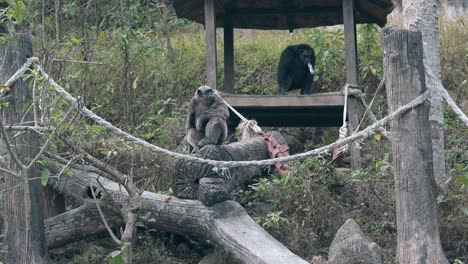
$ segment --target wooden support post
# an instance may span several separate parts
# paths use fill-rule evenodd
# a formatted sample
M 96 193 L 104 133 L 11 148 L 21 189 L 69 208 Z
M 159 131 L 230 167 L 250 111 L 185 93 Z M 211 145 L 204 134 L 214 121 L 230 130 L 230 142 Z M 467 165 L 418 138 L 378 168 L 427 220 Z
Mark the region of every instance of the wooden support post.
M 4 241 L 8 249 L 3 263 L 50 263 L 45 236 L 43 218 L 43 196 L 41 186 L 39 165 L 35 164 L 29 169 L 21 169 L 12 161 L 8 169 L 18 173 L 20 177 L 16 177 L 2 173 L 5 178 L 5 217 L 6 221 L 5 232 L 6 236 Z M 6 41 L 5 45 L 0 45 L 0 60 L 2 64 L 0 68 L 0 83 L 5 83 L 33 54 L 31 35 L 19 34 Z M 11 92 L 5 101 L 9 103 L 8 107 L 2 109 L 2 122 L 10 124 L 33 121 L 32 111 L 24 112 L 32 101 L 32 92 L 28 85 L 29 81 L 20 79 L 11 86 Z M 40 148 L 39 135 L 35 132 L 27 131 L 15 137 L 9 136 L 13 150 L 23 165 L 28 164 L 38 153 Z
M 343 0 L 343 14 L 344 30 L 345 48 L 346 78 L 346 82 L 353 86 L 358 86 L 358 68 L 357 55 L 356 26 L 354 16 L 354 0 Z M 350 98 L 348 106 L 348 121 L 354 130 L 359 125 L 359 109 L 360 107 L 357 101 Z M 352 143 L 350 147 L 351 155 L 351 166 L 354 170 L 360 168 L 361 152 L 359 147 Z
M 227 8 L 225 13 L 224 22 L 224 92 L 230 93 L 234 93 L 234 32 L 233 27 L 232 16 Z
M 431 132 L 429 120 L 429 110 L 430 104 L 427 100 L 425 103 L 404 114 L 391 122 L 393 159 L 396 197 L 397 238 L 397 263 L 424 263 L 431 264 L 448 262 L 444 254 L 440 243 L 436 197 L 436 185 L 433 173 Z M 387 26 L 383 31 L 384 73 L 389 109 L 391 113 L 426 91 L 423 58 L 422 36 L 420 31 L 411 31 Z
M 206 51 L 206 62 L 207 84 L 214 89 L 217 89 L 217 63 L 216 40 L 216 25 L 215 21 L 216 15 L 215 9 L 214 0 L 204 0 L 205 20 L 205 29 Z

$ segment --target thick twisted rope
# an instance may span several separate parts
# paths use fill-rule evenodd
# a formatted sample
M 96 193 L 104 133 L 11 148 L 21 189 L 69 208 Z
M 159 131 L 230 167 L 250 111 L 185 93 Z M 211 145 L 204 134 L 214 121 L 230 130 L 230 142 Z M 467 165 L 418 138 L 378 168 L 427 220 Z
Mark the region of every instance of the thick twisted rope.
M 40 66 L 36 65 L 38 69 L 56 90 L 60 94 L 79 111 L 84 115 L 111 132 L 128 140 L 129 141 L 155 152 L 167 155 L 171 157 L 199 163 L 203 163 L 214 166 L 229 168 L 244 166 L 261 166 L 272 165 L 276 163 L 282 163 L 294 160 L 302 160 L 310 156 L 323 154 L 327 153 L 334 148 L 347 144 L 356 140 L 370 136 L 380 127 L 407 111 L 420 104 L 429 96 L 429 91 L 418 97 L 406 105 L 400 108 L 393 113 L 370 126 L 364 130 L 351 136 L 335 142 L 329 145 L 303 153 L 290 156 L 266 160 L 250 161 L 222 161 L 205 159 L 183 154 L 177 153 L 171 151 L 151 144 L 143 140 L 128 134 L 95 114 L 84 106 L 80 105 L 74 97 L 67 92 L 44 72 Z
M 20 67 L 14 75 L 10 77 L 4 85 L 4 86 L 9 87 L 11 87 L 21 76 L 22 75 L 34 64 L 37 64 L 39 61 L 40 60 L 36 57 L 30 57 L 32 58 L 28 58 L 26 62 Z M 3 97 L 6 92 L 5 90 L 1 90 L 0 93 L 0 98 L 2 95 Z
M 143 140 L 126 133 L 92 112 L 84 106 L 80 105 L 76 99 L 67 92 L 58 84 L 43 70 L 41 66 L 36 63 L 35 67 L 55 89 L 56 92 L 63 96 L 65 100 L 69 102 L 72 106 L 84 115 L 103 127 L 108 131 L 124 138 L 133 143 L 144 147 L 154 152 L 163 154 L 177 159 L 181 159 L 193 162 L 206 164 L 225 169 L 230 168 L 248 166 L 263 166 L 272 165 L 276 163 L 282 163 L 294 160 L 302 160 L 310 156 L 326 154 L 333 149 L 363 138 L 369 137 L 390 121 L 398 117 L 409 110 L 421 104 L 430 96 L 430 92 L 428 91 L 412 100 L 406 105 L 402 106 L 392 113 L 374 123 L 374 124 L 361 131 L 343 139 L 341 139 L 329 145 L 302 153 L 289 156 L 265 160 L 245 161 L 222 161 L 205 159 L 177 153 L 171 151 L 151 144 Z M 18 78 L 22 74 L 14 74 Z M 12 83 L 14 83 L 14 78 Z
M 447 90 L 446 90 L 438 79 L 427 65 L 425 65 L 425 69 L 428 76 L 431 79 L 436 83 L 438 89 L 442 94 L 447 103 L 459 117 L 464 123 L 467 127 L 468 125 L 468 118 L 460 108 L 449 94 Z

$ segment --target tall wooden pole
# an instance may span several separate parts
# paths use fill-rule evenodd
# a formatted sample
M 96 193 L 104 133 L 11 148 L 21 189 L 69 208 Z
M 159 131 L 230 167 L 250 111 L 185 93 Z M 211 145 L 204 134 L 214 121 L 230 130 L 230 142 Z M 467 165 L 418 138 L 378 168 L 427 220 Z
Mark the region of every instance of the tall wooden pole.
M 8 249 L 3 263 L 15 263 L 22 264 L 37 263 L 50 263 L 45 237 L 43 217 L 43 196 L 41 187 L 39 166 L 35 164 L 29 169 L 20 169 L 12 161 L 9 170 L 20 172 L 22 176 L 27 175 L 27 179 L 5 175 L 5 216 L 6 220 L 5 231 L 6 236 L 4 241 Z M 0 83 L 4 83 L 25 63 L 28 58 L 33 56 L 31 35 L 19 34 L 0 47 L 0 59 L 3 63 L 0 68 Z M 12 85 L 10 95 L 7 100 L 10 105 L 1 111 L 3 123 L 14 124 L 32 121 L 34 116 L 30 112 L 24 113 L 32 99 L 32 94 L 28 84 L 29 80 L 19 79 Z M 35 132 L 25 132 L 18 136 L 10 138 L 13 149 L 23 164 L 27 164 L 30 160 L 36 156 L 40 148 L 39 135 Z
M 206 50 L 206 61 L 207 67 L 206 71 L 207 75 L 207 84 L 214 89 L 217 89 L 217 63 L 216 40 L 216 22 L 215 24 L 216 14 L 215 9 L 214 0 L 204 0 L 205 20 L 205 28 Z
M 233 24 L 232 20 L 232 16 L 227 8 L 225 13 L 224 22 L 224 91 L 228 93 L 234 93 L 234 35 Z
M 436 184 L 433 173 L 431 132 L 429 120 L 429 112 L 430 104 L 427 100 L 425 103 L 404 114 L 391 122 L 393 159 L 395 174 L 395 179 L 397 231 L 397 256 L 396 263 L 409 263 L 444 264 L 448 263 L 440 243 L 436 197 Z M 394 111 L 426 91 L 423 57 L 422 35 L 420 31 L 411 31 L 387 26 L 383 31 L 384 71 L 388 102 L 390 112 Z
M 344 30 L 345 48 L 346 78 L 346 82 L 353 86 L 358 86 L 358 70 L 357 49 L 356 26 L 354 16 L 354 0 L 343 0 L 343 14 Z M 360 106 L 356 98 L 350 97 L 348 99 L 348 120 L 351 126 L 355 129 L 359 125 L 360 110 Z M 350 150 L 351 154 L 351 166 L 354 170 L 360 168 L 361 151 L 357 145 L 351 144 Z

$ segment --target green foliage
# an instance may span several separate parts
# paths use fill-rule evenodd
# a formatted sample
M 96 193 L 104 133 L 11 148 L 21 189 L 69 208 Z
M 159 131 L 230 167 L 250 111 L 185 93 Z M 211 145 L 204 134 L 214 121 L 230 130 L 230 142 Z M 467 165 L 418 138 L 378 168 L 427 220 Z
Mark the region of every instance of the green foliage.
M 107 257 L 108 264 L 124 264 L 124 262 L 122 252 L 121 250 L 117 250 L 119 251 L 114 251 L 110 253 Z
M 289 223 L 288 219 L 282 216 L 283 211 L 276 211 L 267 214 L 266 217 L 257 217 L 255 218 L 256 222 L 260 224 L 266 228 L 275 229 L 279 230 L 282 226 L 287 226 Z
M 383 54 L 379 44 L 380 38 L 380 33 L 377 25 L 373 24 L 366 24 L 359 27 L 358 32 L 358 45 L 360 78 L 366 81 L 370 76 L 374 77 L 378 79 L 382 79 L 383 75 Z
M 314 86 L 319 87 L 321 92 L 336 91 L 342 86 L 345 79 L 344 48 L 344 37 L 342 29 L 328 30 L 315 29 L 309 30 L 308 35 L 311 45 L 314 49 L 316 54 L 316 74 L 314 77 L 315 81 Z
M 460 103 L 467 98 L 468 94 L 468 36 L 466 28 L 467 19 L 461 17 L 451 21 L 442 21 L 440 24 L 441 43 L 440 47 L 441 69 L 442 84 L 443 84 L 445 88 L 449 90 L 456 101 Z
M 29 1 L 13 0 L 0 0 L 1 6 L 7 6 L 4 8 L 0 8 L 0 19 L 2 26 L 0 26 L 4 30 L 0 30 L 1 34 L 0 35 L 0 40 L 2 41 L 6 40 L 5 35 L 13 35 L 16 31 L 17 27 L 21 26 L 28 23 L 32 21 L 32 17 L 31 14 L 30 9 L 27 8 L 27 4 L 30 5 L 34 2 L 30 0 Z
M 446 131 L 446 162 L 449 169 L 449 174 L 461 188 L 466 188 L 468 185 L 468 163 L 466 151 L 466 147 L 468 143 L 468 129 L 458 117 L 451 111 L 446 111 L 444 121 L 444 127 Z
M 300 166 L 295 169 L 296 173 L 303 175 L 308 175 L 314 183 L 318 183 L 325 186 L 330 187 L 341 184 L 344 179 L 340 177 L 336 172 L 333 166 L 329 165 L 327 160 L 319 157 L 312 157 L 305 160 Z

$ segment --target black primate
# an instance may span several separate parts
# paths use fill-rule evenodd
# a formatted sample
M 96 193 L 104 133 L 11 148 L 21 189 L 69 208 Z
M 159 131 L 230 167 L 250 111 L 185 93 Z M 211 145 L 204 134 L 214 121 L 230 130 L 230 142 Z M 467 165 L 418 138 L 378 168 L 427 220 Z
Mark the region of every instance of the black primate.
M 187 114 L 187 121 L 186 125 L 188 146 L 191 153 L 196 151 L 206 145 L 218 145 L 223 143 L 227 136 L 227 126 L 226 121 L 229 116 L 229 110 L 222 100 L 210 86 L 200 86 L 197 90 L 190 102 Z
M 299 44 L 301 45 L 288 46 L 281 54 L 278 69 L 278 83 L 279 87 L 278 94 L 287 94 L 289 90 L 297 89 L 301 89 L 300 94 L 311 94 L 312 90 L 315 68 L 315 54 L 313 48 L 306 44 Z

